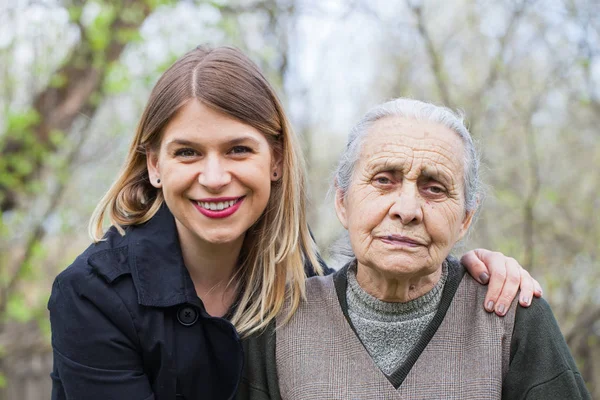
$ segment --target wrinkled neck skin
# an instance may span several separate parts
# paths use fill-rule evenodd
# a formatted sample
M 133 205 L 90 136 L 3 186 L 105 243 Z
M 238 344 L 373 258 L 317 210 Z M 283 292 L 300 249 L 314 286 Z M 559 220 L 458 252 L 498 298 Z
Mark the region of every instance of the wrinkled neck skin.
M 180 240 L 183 259 L 186 267 L 194 284 L 197 295 L 202 301 L 208 313 L 213 316 L 222 316 L 226 314 L 236 297 L 236 287 L 235 283 L 228 285 L 237 268 L 238 260 L 244 239 L 243 235 L 234 242 L 220 244 L 195 242 L 191 243 L 180 235 Z
M 356 275 L 358 284 L 369 294 L 379 300 L 387 302 L 398 302 L 402 303 L 410 301 L 422 296 L 433 289 L 440 279 L 442 274 L 442 265 L 437 266 L 424 271 L 420 271 L 416 274 L 406 275 L 401 275 L 378 270 L 375 268 L 357 263 L 357 271 Z

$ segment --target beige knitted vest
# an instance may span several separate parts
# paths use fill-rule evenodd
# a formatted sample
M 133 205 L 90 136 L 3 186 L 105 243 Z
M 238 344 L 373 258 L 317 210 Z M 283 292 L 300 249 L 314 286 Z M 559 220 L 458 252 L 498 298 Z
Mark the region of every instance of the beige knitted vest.
M 276 358 L 280 389 L 283 399 L 463 399 L 501 399 L 502 380 L 508 369 L 510 345 L 514 322 L 516 302 L 513 303 L 505 317 L 500 318 L 485 311 L 483 305 L 487 288 L 478 284 L 469 275 L 465 274 L 443 321 L 400 387 L 396 389 L 376 365 L 344 317 L 335 290 L 332 276 L 310 278 L 307 282 L 307 301 L 303 301 L 292 319 L 278 330 L 276 336 Z

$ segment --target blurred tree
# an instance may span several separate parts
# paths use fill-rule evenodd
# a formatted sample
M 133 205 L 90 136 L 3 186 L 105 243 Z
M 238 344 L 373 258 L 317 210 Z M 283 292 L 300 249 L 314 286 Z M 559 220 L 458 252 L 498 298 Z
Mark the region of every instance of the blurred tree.
M 220 16 L 217 28 L 225 34 L 228 44 L 235 44 L 249 52 L 281 90 L 286 68 L 287 48 L 279 48 L 285 41 L 281 28 L 284 13 L 291 13 L 294 5 L 273 0 L 250 2 L 246 1 L 214 2 L 200 0 L 181 3 L 170 0 L 102 0 L 74 1 L 67 0 L 55 5 L 33 1 L 20 6 L 21 12 L 32 6 L 62 8 L 68 11 L 70 28 L 75 28 L 78 38 L 46 80 L 40 84 L 27 87 L 31 92 L 30 106 L 15 107 L 15 91 L 11 91 L 9 63 L 4 64 L 3 76 L 5 80 L 2 122 L 4 126 L 0 133 L 0 235 L 3 239 L 0 246 L 0 387 L 4 386 L 2 362 L 32 341 L 39 340 L 39 335 L 22 335 L 36 326 L 27 322 L 36 319 L 47 329 L 44 295 L 39 306 L 32 307 L 26 292 L 34 283 L 50 258 L 60 259 L 45 241 L 50 221 L 70 203 L 77 203 L 77 199 L 65 199 L 65 194 L 72 190 L 74 176 L 84 157 L 96 157 L 98 153 L 112 152 L 110 139 L 105 131 L 93 153 L 82 156 L 93 133 L 92 122 L 111 97 L 129 86 L 121 57 L 125 49 L 141 41 L 140 28 L 158 8 L 165 16 L 169 7 L 186 7 L 193 11 L 218 12 Z M 181 52 L 173 51 L 155 70 L 161 73 Z M 264 30 L 267 34 L 258 41 L 249 42 L 246 32 Z M 30 80 L 39 82 L 44 70 L 54 66 L 42 66 Z M 157 74 L 153 72 L 145 85 L 150 87 Z M 59 238 L 51 238 L 53 245 L 60 243 Z M 16 234 L 12 229 L 16 227 L 24 230 Z M 21 326 L 9 322 L 16 321 L 26 324 Z M 50 43 L 49 48 L 60 44 Z M 251 22 L 256 26 L 244 26 Z
M 5 332 L 7 318 L 12 317 L 24 322 L 40 314 L 39 310 L 31 310 L 24 306 L 23 295 L 17 292 L 17 285 L 31 277 L 36 263 L 43 263 L 44 247 L 40 244 L 45 234 L 45 224 L 49 216 L 56 212 L 68 181 L 68 177 L 86 136 L 82 132 L 94 115 L 104 95 L 106 78 L 114 68 L 118 68 L 119 58 L 126 45 L 138 39 L 140 26 L 149 14 L 158 6 L 172 1 L 103 0 L 86 2 L 68 1 L 63 5 L 68 11 L 71 24 L 78 28 L 79 39 L 57 69 L 52 72 L 45 86 L 34 95 L 31 106 L 23 111 L 13 111 L 9 104 L 5 121 L 5 126 L 0 137 L 0 220 L 1 227 L 7 215 L 21 213 L 33 204 L 32 197 L 40 196 L 49 199 L 43 212 L 27 226 L 27 230 L 20 233 L 21 240 L 11 243 L 11 252 L 2 254 L 0 258 L 0 336 Z M 82 18 L 85 8 L 94 6 L 93 17 L 86 20 Z M 18 344 L 18 340 L 9 338 L 3 342 Z M 2 354 L 10 354 L 11 348 L 3 349 Z M 43 184 L 42 180 L 51 181 L 49 186 Z M 4 237 L 8 232 L 1 232 Z
M 420 97 L 466 111 L 471 132 L 481 142 L 487 180 L 491 189 L 470 244 L 500 250 L 515 257 L 544 284 L 546 297 L 552 305 L 568 343 L 594 396 L 600 397 L 600 258 L 600 226 L 597 214 L 600 206 L 596 192 L 600 186 L 600 150 L 597 126 L 600 122 L 598 80 L 600 76 L 598 57 L 600 50 L 600 6 L 597 2 L 516 0 L 492 3 L 470 0 L 452 2 L 407 0 L 397 5 L 396 15 L 409 15 L 389 25 L 389 34 L 383 46 L 389 53 L 390 80 L 383 82 L 382 97 L 405 95 Z M 398 39 L 395 45 L 390 47 L 390 38 Z
M 77 118 L 83 116 L 91 120 L 102 98 L 103 83 L 110 70 L 118 60 L 126 44 L 137 38 L 139 28 L 143 21 L 160 2 L 156 1 L 116 0 L 93 1 L 99 8 L 94 19 L 86 24 L 81 19 L 85 4 L 78 1 L 66 4 L 71 20 L 79 29 L 80 39 L 63 63 L 51 76 L 47 86 L 34 96 L 31 109 L 19 115 L 9 115 L 9 122 L 0 147 L 0 156 L 4 161 L 0 174 L 0 210 L 4 212 L 12 210 L 19 205 L 19 197 L 31 193 L 31 181 L 37 177 L 49 153 L 56 151 L 62 137 L 69 135 L 72 125 Z

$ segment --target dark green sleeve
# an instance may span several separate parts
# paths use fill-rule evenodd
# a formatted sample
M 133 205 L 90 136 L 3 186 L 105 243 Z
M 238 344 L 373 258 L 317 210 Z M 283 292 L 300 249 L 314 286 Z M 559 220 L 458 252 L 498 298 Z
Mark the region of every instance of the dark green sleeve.
M 581 399 L 592 399 L 581 376 L 550 308 L 547 302 L 543 299 L 535 299 L 529 308 L 518 307 L 515 318 L 515 323 L 511 345 L 510 367 L 503 383 L 502 399 L 542 399 L 546 400 Z
M 276 367 L 275 350 L 276 345 L 275 326 L 274 320 L 267 328 L 260 333 L 250 336 L 242 340 L 245 361 L 242 377 L 235 400 L 281 400 L 278 382 Z

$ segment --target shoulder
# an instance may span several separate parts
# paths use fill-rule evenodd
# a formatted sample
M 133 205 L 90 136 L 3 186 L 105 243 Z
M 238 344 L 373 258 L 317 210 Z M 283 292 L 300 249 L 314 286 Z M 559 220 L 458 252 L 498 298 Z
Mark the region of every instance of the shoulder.
M 111 316 L 124 308 L 125 304 L 132 305 L 137 303 L 136 291 L 129 273 L 127 265 L 128 246 L 118 233 L 116 238 L 113 232 L 109 231 L 107 240 L 91 245 L 55 278 L 48 304 L 51 315 L 60 312 L 75 312 L 70 310 L 81 309 L 81 307 L 94 307 L 101 311 L 105 309 L 111 310 Z
M 106 267 L 112 267 L 118 264 L 126 264 L 127 260 L 128 238 L 121 236 L 114 228 L 110 228 L 107 232 L 103 240 L 97 243 L 93 243 L 84 251 L 64 270 L 56 276 L 56 281 L 63 285 L 68 285 L 73 284 L 87 280 L 92 276 L 100 276 L 105 274 Z
M 531 305 L 527 308 L 522 307 L 518 307 L 516 317 L 517 322 L 521 324 L 536 324 L 541 323 L 544 325 L 558 328 L 556 320 L 549 304 L 544 298 L 533 298 Z
M 515 317 L 515 325 L 513 338 L 512 353 L 523 351 L 526 347 L 530 351 L 538 350 L 542 352 L 547 345 L 549 349 L 555 348 L 570 355 L 568 348 L 550 306 L 546 300 L 542 298 L 534 298 L 529 308 L 518 307 Z M 558 360 L 557 358 L 557 362 L 565 367 L 569 364 L 566 359 Z
M 517 307 L 514 330 L 511 343 L 510 362 L 509 370 L 504 383 L 504 390 L 508 398 L 525 398 L 529 397 L 555 399 L 563 398 L 582 399 L 589 399 L 589 394 L 556 320 L 549 305 L 544 298 L 534 299 L 529 308 Z
M 333 278 L 333 274 L 323 276 L 315 276 L 310 278 L 306 280 L 306 294 L 308 302 L 315 301 L 319 301 L 325 297 L 326 297 L 328 293 L 333 293 L 334 287 Z
M 99 274 L 97 269 L 89 261 L 106 250 L 97 248 L 102 246 L 92 245 L 68 267 L 55 278 L 48 304 L 52 336 L 52 345 L 55 352 L 55 357 L 60 356 L 63 363 L 75 362 L 97 368 L 108 368 L 116 362 L 107 348 L 108 344 L 117 342 L 135 348 L 139 345 L 138 329 L 135 320 L 137 302 L 134 285 L 129 277 L 112 282 Z
M 566 351 L 569 359 L 570 354 L 565 340 L 548 302 L 542 298 L 534 298 L 529 308 L 517 307 L 511 355 L 526 348 L 530 351 L 537 350 L 542 351 L 545 347 L 559 349 L 561 353 Z M 567 366 L 566 360 L 563 358 L 560 364 Z

